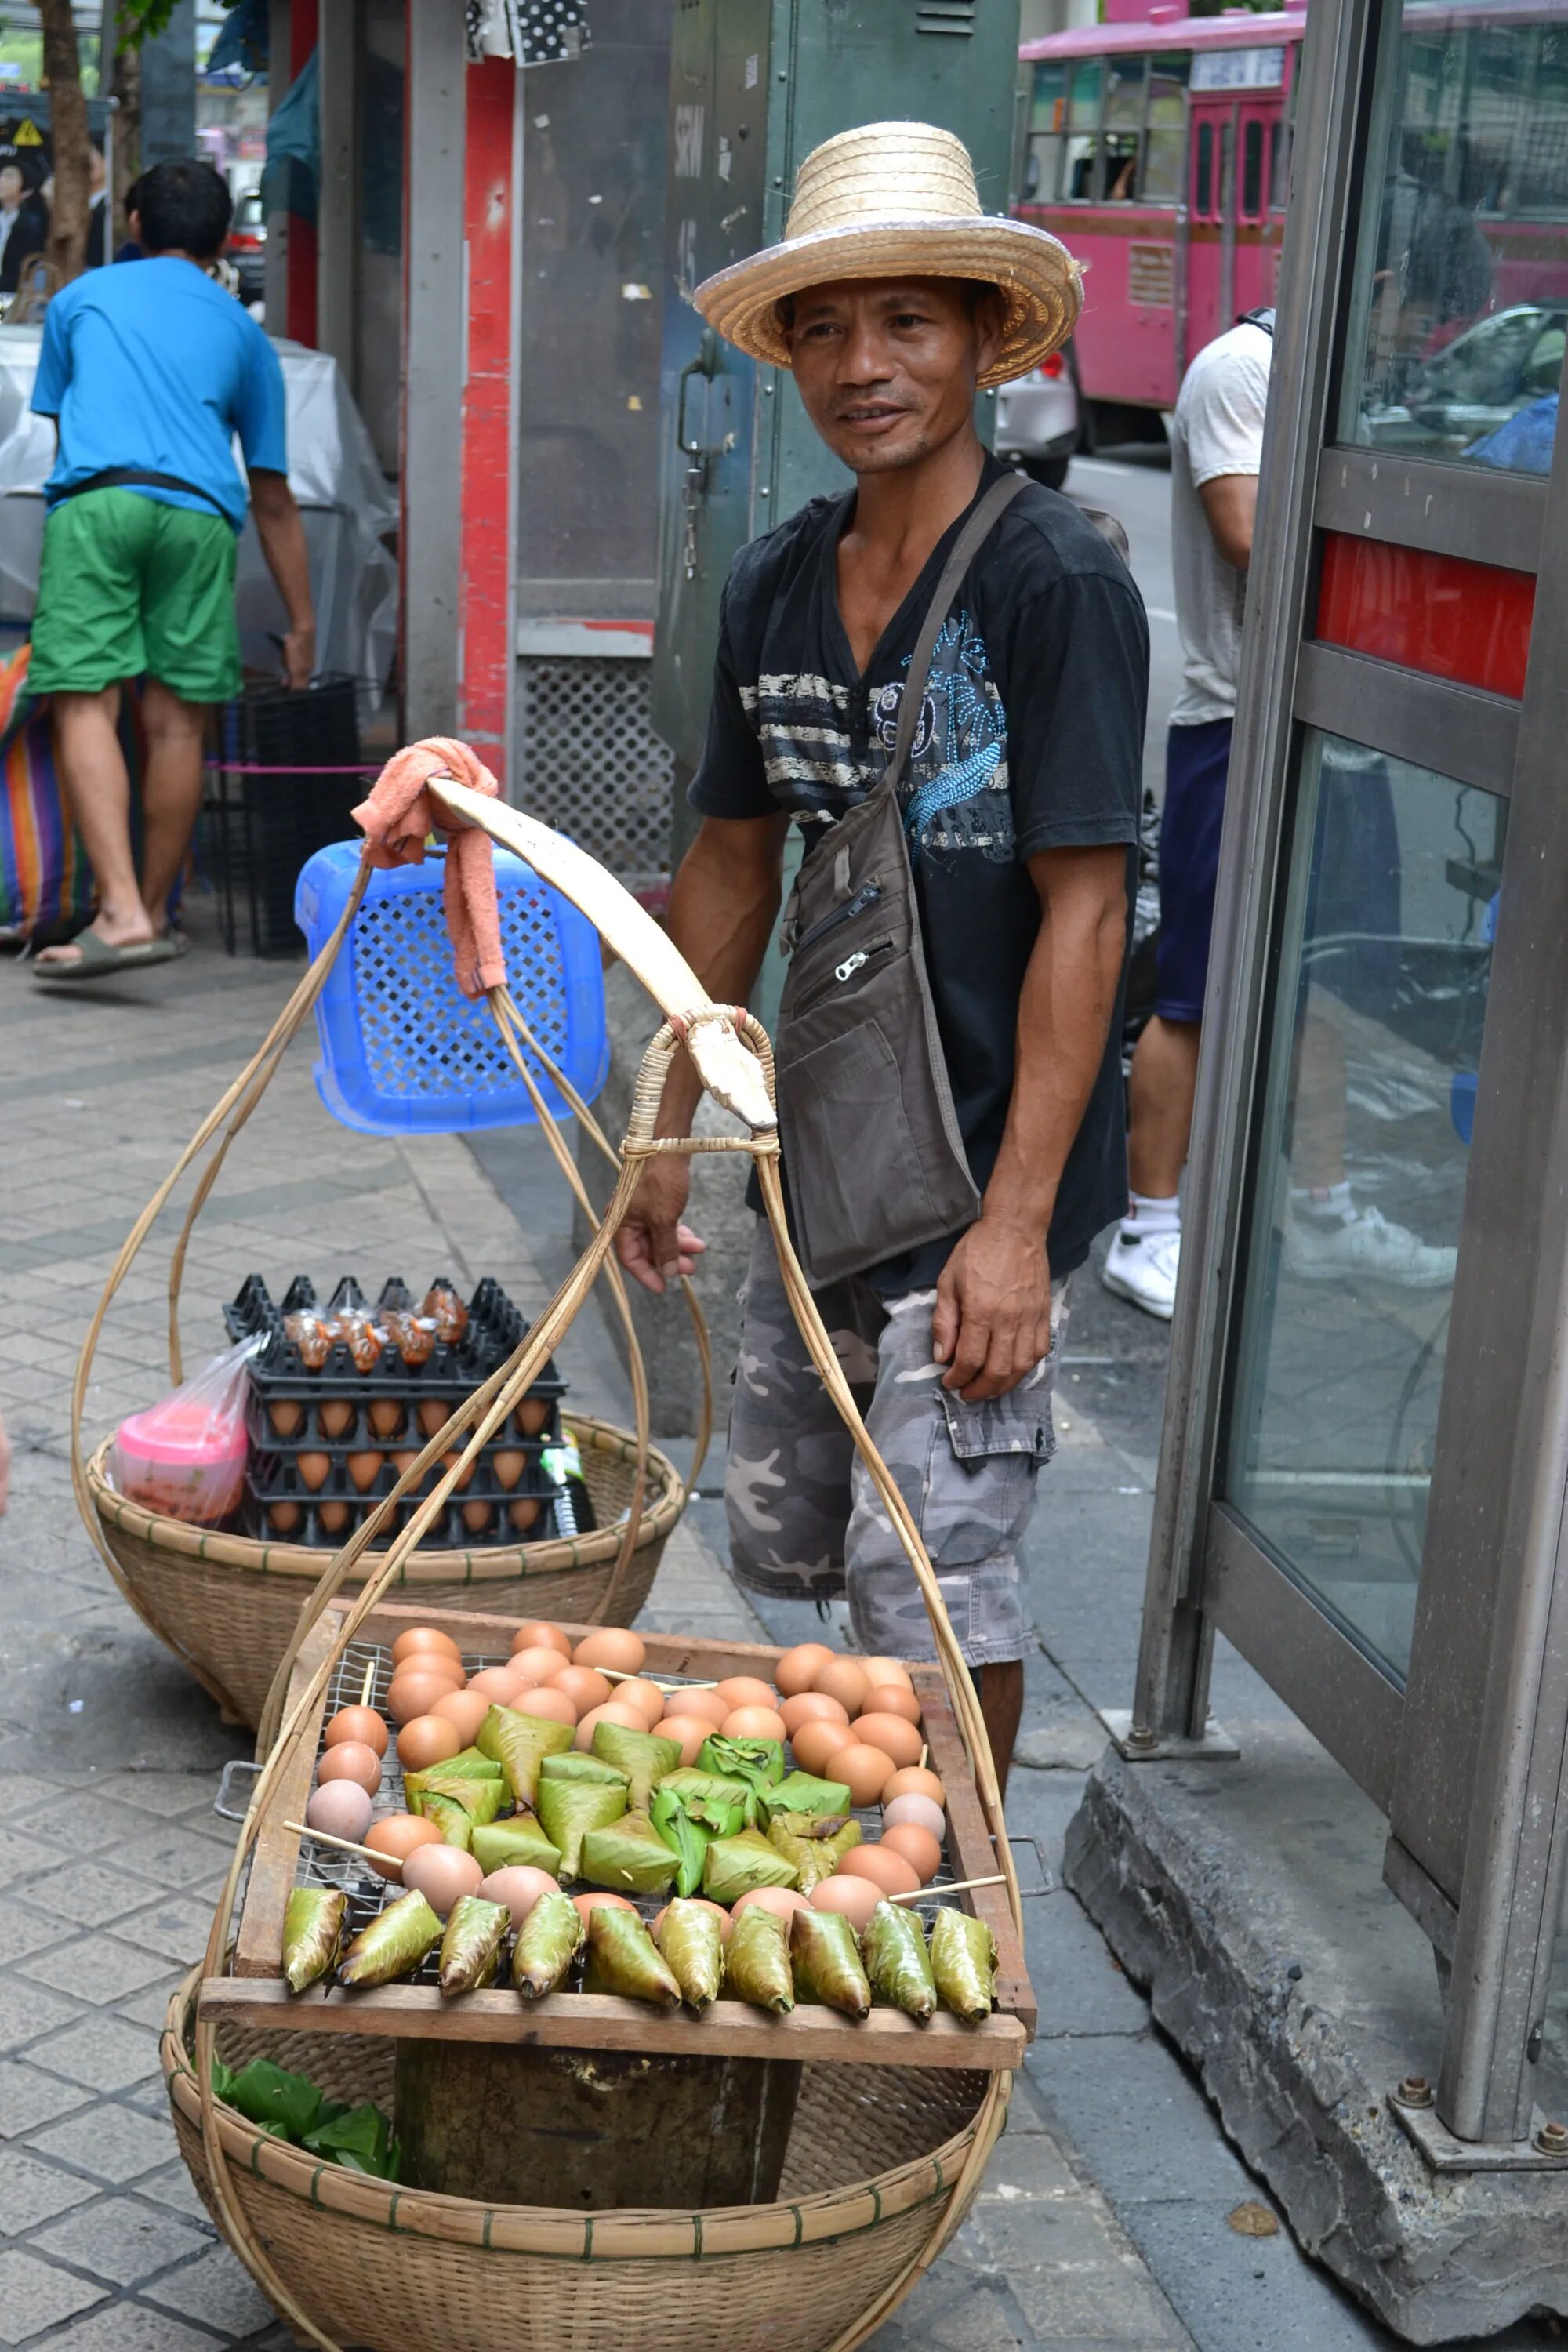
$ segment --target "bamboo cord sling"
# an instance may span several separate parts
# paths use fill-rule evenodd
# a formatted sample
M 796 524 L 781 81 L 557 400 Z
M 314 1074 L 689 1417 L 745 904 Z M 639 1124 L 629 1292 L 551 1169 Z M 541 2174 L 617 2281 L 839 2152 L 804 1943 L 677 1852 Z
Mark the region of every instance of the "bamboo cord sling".
M 616 1171 L 614 1192 L 588 1244 L 515 1351 L 453 1413 L 334 1558 L 311 1592 L 266 1699 L 258 1752 L 263 1759 L 206 1940 L 203 1976 L 221 1976 L 245 1868 L 282 1778 L 316 1718 L 338 1661 L 568 1331 L 597 1280 L 604 1277 L 628 1339 L 637 1406 L 639 1473 L 646 1471 L 648 1407 L 646 1375 L 613 1246 L 649 1157 L 741 1152 L 752 1158 L 792 1310 L 811 1356 L 886 1509 L 920 1588 L 1015 1923 L 1022 1934 L 1021 1899 L 984 1717 L 916 1521 L 866 1428 L 791 1243 L 784 1212 L 769 1038 L 749 1013 L 711 1003 L 684 960 L 635 898 L 574 845 L 497 799 L 495 782 L 465 745 L 433 738 L 396 754 L 357 816 L 368 834 L 363 863 L 335 929 L 253 1057 L 209 1113 L 142 1213 L 111 1272 L 80 1353 L 72 1396 L 72 1476 L 79 1507 L 121 1595 L 213 1692 L 170 1628 L 157 1622 L 130 1588 L 101 1535 L 81 1458 L 80 1428 L 88 1379 L 104 1318 L 130 1265 L 182 1177 L 226 1121 L 226 1129 L 195 1190 L 175 1251 L 169 1284 L 171 1372 L 179 1379 L 178 1293 L 191 1232 L 226 1158 L 319 996 L 375 868 L 415 859 L 433 830 L 449 836 L 444 888 L 460 986 L 485 996 L 579 1208 L 592 1220 L 590 1199 L 528 1065 L 534 1056 Z M 667 1014 L 638 1067 L 626 1139 L 617 1154 L 531 1032 L 505 985 L 488 836 L 515 853 L 580 908 Z M 198 2011 L 193 2056 L 212 2194 L 226 2235 L 286 2322 L 321 2352 L 343 2352 L 298 2302 L 234 2197 L 212 2080 L 216 2026 Z M 1005 2121 L 1011 2074 L 988 2074 L 959 2176 L 929 2239 L 869 2309 L 837 2337 L 829 2352 L 854 2352 L 896 2308 L 963 2219 Z M 290 1706 L 287 1694 L 303 1644 L 391 1515 L 444 1454 L 447 1465 L 346 1602 L 328 1648 Z M 709 1093 L 744 1124 L 743 1134 L 661 1139 L 656 1129 L 668 1073 L 684 1049 Z M 711 1431 L 710 1355 L 696 1293 L 684 1283 L 705 1381 L 693 1485 Z M 635 1542 L 644 1483 L 639 1476 L 611 1585 L 595 1617 L 604 1622 Z M 414 2191 L 400 2193 L 401 2227 L 422 2200 Z

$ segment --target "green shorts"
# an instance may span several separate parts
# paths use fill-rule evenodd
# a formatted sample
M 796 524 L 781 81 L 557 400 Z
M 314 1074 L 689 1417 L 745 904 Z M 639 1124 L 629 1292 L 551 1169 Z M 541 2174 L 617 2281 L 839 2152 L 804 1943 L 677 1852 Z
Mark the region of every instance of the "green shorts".
M 184 701 L 205 705 L 237 696 L 242 683 L 235 602 L 237 536 L 222 516 L 168 504 L 128 488 L 92 490 L 57 504 L 47 520 L 27 685 L 34 693 L 97 692 L 110 684 L 150 675 Z

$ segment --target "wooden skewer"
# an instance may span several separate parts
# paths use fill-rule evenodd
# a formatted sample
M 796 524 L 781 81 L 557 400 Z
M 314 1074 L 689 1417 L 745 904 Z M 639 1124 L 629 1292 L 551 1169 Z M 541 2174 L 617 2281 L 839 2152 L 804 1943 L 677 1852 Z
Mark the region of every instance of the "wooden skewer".
M 600 1673 L 614 1683 L 634 1679 L 651 1681 L 656 1687 L 668 1693 L 676 1693 L 691 1690 L 717 1688 L 716 1681 L 671 1681 L 640 1673 L 635 1674 L 623 1670 L 599 1667 L 593 1670 Z
M 949 1883 L 942 1885 L 926 1885 L 911 1894 L 897 1893 L 888 1897 L 891 1902 L 903 1904 L 915 1903 L 928 1896 L 938 1896 L 975 1888 L 1005 1884 L 1004 1874 L 997 1873 Z
M 389 1871 L 396 1871 L 401 1876 L 402 1862 L 396 1858 L 371 1848 L 320 1831 L 301 1822 L 288 1820 L 283 1825 L 289 1830 L 310 1838 L 333 1849 L 367 1859 L 384 1874 Z
M 929 1753 L 929 1744 L 922 1743 L 919 1762 L 920 1769 L 926 1769 Z
M 367 1664 L 363 1682 L 360 1704 L 362 1707 L 369 1707 L 377 1669 L 376 1661 L 373 1659 Z

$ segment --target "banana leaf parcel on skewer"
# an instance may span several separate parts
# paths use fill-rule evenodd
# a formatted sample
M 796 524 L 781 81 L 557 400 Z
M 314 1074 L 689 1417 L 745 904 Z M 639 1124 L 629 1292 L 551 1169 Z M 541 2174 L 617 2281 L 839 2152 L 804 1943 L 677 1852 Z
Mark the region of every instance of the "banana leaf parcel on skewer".
M 707 1739 L 699 1753 L 696 1769 L 742 1782 L 748 1790 L 747 1822 L 750 1827 L 764 1817 L 769 1791 L 784 1778 L 784 1753 L 783 1744 L 773 1740 L 729 1738 L 716 1732 Z
M 588 1953 L 584 1990 L 642 2000 L 670 2011 L 681 2005 L 681 1988 L 674 1973 L 655 1945 L 642 1918 L 634 1912 L 600 1905 L 591 1911 L 587 1929 Z
M 284 1978 L 291 1992 L 300 1992 L 326 1974 L 338 1958 L 347 1910 L 347 1895 L 339 1889 L 306 1886 L 291 1889 L 287 1900 L 282 1941 L 282 1966 Z
M 748 1830 L 731 1837 L 715 1840 L 708 1848 L 704 1859 L 703 1892 L 712 1900 L 731 1906 L 745 1894 L 765 1886 L 795 1887 L 795 1867 L 756 1830 Z
M 779 2014 L 786 2014 L 795 2007 L 795 1989 L 785 1923 L 775 1914 L 759 1906 L 751 1906 L 734 1917 L 728 1944 L 724 1948 L 726 1990 L 756 2006 Z
M 603 1719 L 594 1727 L 593 1755 L 623 1769 L 630 1779 L 629 1805 L 633 1811 L 647 1814 L 654 1790 L 665 1773 L 680 1765 L 679 1743 L 652 1733 Z
M 627 1809 L 627 1789 L 624 1775 L 606 1780 L 595 1780 L 577 1776 L 557 1779 L 540 1778 L 538 1807 L 540 1824 L 560 1853 L 562 1877 L 575 1877 L 580 1874 L 582 1841 L 586 1832 L 619 1820 Z
M 938 2006 L 933 1972 L 920 1916 L 910 1909 L 884 1900 L 877 1905 L 861 1939 L 861 1949 L 870 1987 L 877 1999 L 898 2008 L 921 2021 L 927 2021 Z
M 659 1950 L 676 1978 L 687 2004 L 700 2014 L 719 1997 L 724 1977 L 724 1950 L 722 1928 L 719 1918 L 704 1904 L 677 1897 L 668 1904 L 662 1916 L 656 1940 Z
M 350 1988 L 380 1986 L 413 1970 L 442 1938 L 443 1922 L 423 1895 L 411 1890 L 392 1902 L 353 1938 L 338 1967 L 338 1982 Z
M 469 1847 L 487 1876 L 499 1868 L 515 1864 L 539 1867 L 558 1878 L 562 1862 L 560 1851 L 549 1839 L 535 1815 L 521 1812 L 507 1820 L 474 1828 Z
M 525 2000 L 540 1999 L 554 1990 L 564 1979 L 573 1960 L 585 1939 L 585 1923 L 570 1898 L 558 1891 L 544 1895 L 531 1907 L 519 1931 L 512 1957 L 512 1981 Z
M 445 1999 L 490 1984 L 499 1973 L 505 1937 L 510 1926 L 510 1909 L 476 1895 L 465 1895 L 454 1906 L 443 1937 L 439 1957 L 439 1990 Z
M 663 1784 L 655 1791 L 649 1816 L 655 1830 L 674 1855 L 676 1864 L 675 1885 L 679 1896 L 692 1896 L 701 1885 L 705 1854 L 713 1833 L 691 1815 L 679 1795 Z
M 440 1819 L 431 1800 L 438 1799 L 443 1805 L 459 1807 L 468 1817 L 470 1826 L 489 1824 L 496 1820 L 511 1799 L 504 1778 L 498 1768 L 486 1776 L 457 1772 L 449 1763 L 405 1776 L 405 1795 L 409 1810 L 415 1813 Z M 449 1837 L 447 1842 L 468 1843 L 467 1840 Z
M 810 1816 L 843 1816 L 850 1811 L 850 1791 L 847 1785 L 816 1776 L 797 1769 L 765 1792 L 769 1819 L 776 1818 L 781 1812 Z
M 853 1928 L 847 1916 L 807 1908 L 793 1913 L 789 1923 L 791 1960 L 796 1992 L 858 2021 L 870 2013 L 871 1995 Z
M 616 1822 L 587 1832 L 582 1839 L 579 1874 L 591 1884 L 629 1895 L 666 1893 L 675 1882 L 678 1858 L 644 1813 L 629 1810 Z
M 499 1762 L 515 1802 L 533 1807 L 536 1801 L 541 1763 L 544 1758 L 572 1748 L 574 1738 L 573 1727 L 493 1705 L 479 1728 L 477 1744 L 482 1755 Z
M 658 1793 L 669 1792 L 678 1796 L 688 1815 L 716 1835 L 734 1835 L 751 1824 L 755 1793 L 747 1782 L 691 1767 L 675 1769 L 661 1778 Z
M 768 1828 L 768 1842 L 795 1867 L 797 1890 L 808 1895 L 816 1884 L 834 1874 L 845 1853 L 862 1841 L 861 1825 L 852 1817 L 774 1813 Z
M 978 2023 L 989 2016 L 994 2006 L 996 1953 L 994 1937 L 984 1922 L 950 1904 L 937 1909 L 931 1936 L 930 1955 L 935 1986 L 942 2006 L 970 2023 Z

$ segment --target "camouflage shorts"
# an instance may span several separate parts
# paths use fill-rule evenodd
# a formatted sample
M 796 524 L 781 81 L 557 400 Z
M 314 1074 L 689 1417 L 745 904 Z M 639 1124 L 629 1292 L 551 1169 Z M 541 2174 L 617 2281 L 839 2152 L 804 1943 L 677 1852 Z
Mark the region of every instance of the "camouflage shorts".
M 944 1389 L 931 1348 L 931 1289 L 883 1300 L 863 1281 L 849 1277 L 817 1290 L 817 1305 L 868 1429 L 918 1520 L 965 1657 L 973 1665 L 1020 1658 L 1025 1645 L 1020 1547 L 1034 1507 L 1037 1471 L 1056 1449 L 1050 1402 L 1067 1318 L 1068 1277 L 1051 1286 L 1052 1352 L 1006 1397 L 973 1405 Z M 725 1489 L 733 1574 L 738 1583 L 777 1598 L 825 1600 L 847 1591 L 854 1636 L 864 1653 L 931 1657 L 935 1645 L 911 1568 L 801 1339 L 784 1295 L 768 1226 L 759 1220 L 742 1298 L 742 1327 L 731 1422 Z

